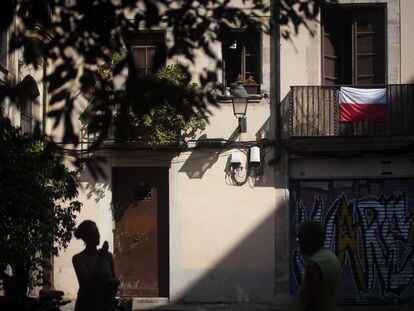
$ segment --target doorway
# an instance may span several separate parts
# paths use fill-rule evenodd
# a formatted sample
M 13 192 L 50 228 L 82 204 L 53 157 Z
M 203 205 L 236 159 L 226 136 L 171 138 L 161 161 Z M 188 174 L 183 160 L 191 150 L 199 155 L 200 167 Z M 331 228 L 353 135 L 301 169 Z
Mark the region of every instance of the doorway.
M 113 168 L 113 203 L 115 223 L 114 236 L 114 260 L 116 273 L 121 282 L 120 291 L 120 296 L 147 297 L 168 297 L 169 287 L 169 216 L 168 168 L 152 167 L 138 168 Z

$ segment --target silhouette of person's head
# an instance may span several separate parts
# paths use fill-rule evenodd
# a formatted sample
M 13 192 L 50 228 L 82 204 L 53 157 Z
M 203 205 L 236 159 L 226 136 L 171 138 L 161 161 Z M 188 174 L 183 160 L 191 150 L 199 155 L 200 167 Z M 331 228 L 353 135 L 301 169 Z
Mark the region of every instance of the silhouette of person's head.
M 324 243 L 324 229 L 322 225 L 318 222 L 313 220 L 307 220 L 300 223 L 297 227 L 297 242 L 300 248 L 300 251 L 305 255 L 312 255 L 319 249 L 323 247 Z
M 84 220 L 78 227 L 75 231 L 74 236 L 78 239 L 82 239 L 88 247 L 89 246 L 95 246 L 99 245 L 100 241 L 100 237 L 98 229 L 95 222 L 94 222 L 90 220 Z

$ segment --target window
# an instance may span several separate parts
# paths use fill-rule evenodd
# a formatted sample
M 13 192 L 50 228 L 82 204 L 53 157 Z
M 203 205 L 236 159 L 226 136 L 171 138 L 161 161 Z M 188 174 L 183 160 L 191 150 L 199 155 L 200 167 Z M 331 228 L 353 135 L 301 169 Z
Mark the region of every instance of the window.
M 32 122 L 33 118 L 32 109 L 32 101 L 28 99 L 27 99 L 21 108 L 21 130 L 22 134 L 28 133 L 32 133 Z
M 27 75 L 21 82 L 19 88 L 20 86 L 20 92 L 25 96 L 21 100 L 21 130 L 23 134 L 32 132 L 33 116 L 32 109 L 33 103 L 40 94 L 37 84 L 33 77 L 31 75 Z
M 132 65 L 133 71 L 138 77 L 142 77 L 151 75 L 154 71 L 156 69 L 164 65 L 165 65 L 165 36 L 163 32 L 147 32 L 145 33 L 140 33 L 132 35 L 130 41 L 130 49 L 132 61 Z
M 385 6 L 376 6 L 374 7 L 337 7 L 323 10 L 322 37 L 322 59 L 323 57 L 322 67 L 323 81 L 324 85 L 352 84 L 356 85 L 367 84 L 381 84 L 385 83 L 386 64 L 385 59 Z
M 245 84 L 260 85 L 260 81 L 261 77 L 260 72 L 261 59 L 260 50 L 260 33 L 258 30 L 247 33 L 247 31 L 241 29 L 239 30 L 235 30 L 225 36 L 225 38 L 222 43 L 222 51 L 224 66 L 224 75 L 223 80 L 225 86 L 229 86 L 241 78 Z M 257 86 L 257 89 L 256 94 L 259 90 Z
M 1 33 L 0 31 L 0 68 L 3 69 L 7 70 L 7 56 L 8 52 L 7 33 L 6 31 L 2 31 Z

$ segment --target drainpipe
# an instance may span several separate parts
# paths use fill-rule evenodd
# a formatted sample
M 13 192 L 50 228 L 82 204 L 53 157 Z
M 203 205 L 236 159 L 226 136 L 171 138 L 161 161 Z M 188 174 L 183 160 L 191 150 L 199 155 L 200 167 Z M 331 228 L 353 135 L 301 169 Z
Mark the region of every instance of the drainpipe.
M 274 0 L 271 10 L 272 10 L 271 15 L 274 23 L 271 28 L 271 40 L 273 41 L 273 45 L 275 49 L 274 54 L 274 69 L 273 81 L 274 89 L 275 109 L 276 109 L 275 114 L 276 121 L 275 128 L 275 154 L 273 160 L 271 161 L 273 165 L 279 163 L 281 156 L 281 147 L 282 145 L 281 140 L 282 136 L 281 129 L 282 131 L 281 100 L 281 86 L 280 82 L 281 78 L 280 73 L 280 24 L 279 20 L 280 16 L 280 0 Z
M 42 95 L 42 131 L 43 135 L 46 135 L 46 120 L 47 106 L 46 108 L 47 102 L 47 84 L 46 80 L 47 70 L 46 58 L 44 56 L 43 60 L 43 64 L 42 69 L 43 73 L 42 82 L 43 89 L 42 90 L 43 94 Z

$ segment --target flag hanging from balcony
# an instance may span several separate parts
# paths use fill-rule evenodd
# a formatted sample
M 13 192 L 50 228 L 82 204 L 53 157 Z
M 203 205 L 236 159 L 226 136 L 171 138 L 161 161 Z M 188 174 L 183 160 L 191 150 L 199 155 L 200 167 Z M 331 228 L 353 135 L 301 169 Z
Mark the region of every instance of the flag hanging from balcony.
M 339 95 L 339 108 L 340 116 L 339 120 L 342 122 L 367 121 L 382 121 L 386 119 L 387 115 L 387 100 L 386 89 L 384 88 L 369 89 L 363 88 L 341 87 Z

